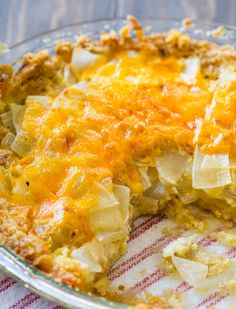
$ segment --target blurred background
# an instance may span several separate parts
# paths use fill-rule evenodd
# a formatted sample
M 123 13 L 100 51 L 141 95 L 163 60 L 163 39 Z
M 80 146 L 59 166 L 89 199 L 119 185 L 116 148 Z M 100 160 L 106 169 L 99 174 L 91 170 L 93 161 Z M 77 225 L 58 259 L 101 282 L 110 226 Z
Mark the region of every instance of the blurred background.
M 89 21 L 94 19 L 98 19 L 116 17 L 122 17 L 128 14 L 132 14 L 136 16 L 159 16 L 179 18 L 191 17 L 194 20 L 209 21 L 213 21 L 225 24 L 236 25 L 236 0 L 0 0 L 0 41 L 5 42 L 10 46 L 18 43 L 37 34 L 66 25 L 83 21 Z

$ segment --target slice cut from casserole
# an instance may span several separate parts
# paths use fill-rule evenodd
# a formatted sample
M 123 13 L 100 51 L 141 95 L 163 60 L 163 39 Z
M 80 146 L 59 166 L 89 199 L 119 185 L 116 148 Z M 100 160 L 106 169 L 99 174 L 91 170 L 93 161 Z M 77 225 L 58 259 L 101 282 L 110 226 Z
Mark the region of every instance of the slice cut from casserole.
M 125 252 L 132 221 L 139 216 L 163 212 L 182 221 L 188 226 L 192 226 L 192 217 L 188 211 L 189 205 L 195 204 L 208 209 L 218 217 L 236 222 L 236 54 L 233 48 L 195 41 L 176 31 L 158 35 L 145 36 L 139 24 L 134 18 L 130 18 L 130 25 L 122 30 L 120 36 L 113 32 L 109 34 L 103 33 L 100 41 L 92 41 L 82 36 L 76 44 L 58 43 L 57 56 L 50 56 L 45 52 L 25 56 L 22 68 L 14 74 L 11 67 L 6 65 L 0 67 L 1 119 L 1 140 L 0 233 L 0 240 L 34 265 L 62 282 L 81 290 L 106 294 L 103 288 L 111 265 Z M 133 28 L 136 36 L 131 37 L 129 31 Z

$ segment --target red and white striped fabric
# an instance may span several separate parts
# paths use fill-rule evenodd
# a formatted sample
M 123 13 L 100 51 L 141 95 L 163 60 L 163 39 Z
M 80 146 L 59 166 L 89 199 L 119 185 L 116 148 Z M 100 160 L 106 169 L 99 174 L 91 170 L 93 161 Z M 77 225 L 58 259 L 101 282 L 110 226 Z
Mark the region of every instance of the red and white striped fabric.
M 167 289 L 172 289 L 179 293 L 187 308 L 194 308 L 196 309 L 201 307 L 208 308 L 214 305 L 218 308 L 230 308 L 230 305 L 236 304 L 236 298 L 226 293 L 215 290 L 211 290 L 206 293 L 197 291 L 177 275 L 167 276 L 163 272 L 158 266 L 161 260 L 161 255 L 162 249 L 175 239 L 181 236 L 190 234 L 186 229 L 176 229 L 174 236 L 169 236 L 162 233 L 163 228 L 168 227 L 176 227 L 174 223 L 160 216 L 144 217 L 137 220 L 134 225 L 128 244 L 128 251 L 111 270 L 110 274 L 110 278 L 114 286 L 125 285 L 124 293 L 130 293 L 142 295 L 145 290 L 153 295 L 156 295 Z M 44 299 L 28 290 L 7 276 L 0 272 L 0 309 L 60 309 L 61 307 Z M 208 247 L 217 252 L 224 252 L 232 259 L 236 258 L 236 248 L 227 249 L 218 243 L 208 235 L 203 235 L 198 243 L 201 247 Z
M 23 286 L 7 276 L 4 273 L 0 272 L 0 308 L 3 309 L 56 309 L 60 309 L 61 307 L 46 300 L 25 288 Z

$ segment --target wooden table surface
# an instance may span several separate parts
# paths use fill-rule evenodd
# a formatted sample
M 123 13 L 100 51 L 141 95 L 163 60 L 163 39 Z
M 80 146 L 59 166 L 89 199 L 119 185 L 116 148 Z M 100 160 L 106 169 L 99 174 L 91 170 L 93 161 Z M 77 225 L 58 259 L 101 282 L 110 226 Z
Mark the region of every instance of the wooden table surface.
M 138 16 L 163 16 L 180 18 L 189 17 L 195 20 L 214 21 L 226 24 L 236 25 L 236 0 L 0 0 L 0 41 L 4 41 L 11 46 L 21 41 L 37 34 L 43 32 L 68 24 L 95 19 L 119 16 L 124 16 L 127 14 L 132 14 Z

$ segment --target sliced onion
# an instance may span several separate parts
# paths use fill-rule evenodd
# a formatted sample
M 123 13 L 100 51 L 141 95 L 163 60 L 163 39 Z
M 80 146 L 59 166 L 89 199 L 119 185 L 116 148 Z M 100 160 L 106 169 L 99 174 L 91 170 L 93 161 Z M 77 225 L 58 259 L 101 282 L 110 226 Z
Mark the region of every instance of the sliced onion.
M 26 101 L 27 103 L 32 101 L 36 103 L 41 105 L 42 107 L 46 108 L 50 106 L 51 102 L 51 98 L 48 96 L 28 96 L 26 99 Z
M 220 187 L 231 183 L 231 177 L 230 172 L 229 165 L 228 163 L 228 167 L 212 168 L 207 168 L 202 169 L 202 164 L 205 168 L 207 163 L 204 163 L 205 155 L 201 151 L 197 145 L 194 153 L 194 157 L 192 173 L 192 182 L 193 188 L 200 189 L 207 189 Z M 224 166 L 227 163 L 225 157 L 218 157 L 214 156 L 213 159 L 210 155 L 205 161 L 209 163 L 211 167 L 212 166 L 216 166 L 217 159 L 220 166 Z
M 206 289 L 214 288 L 214 289 L 222 287 L 226 284 L 232 280 L 232 274 L 236 273 L 235 272 L 234 263 L 229 268 L 218 274 L 211 276 L 207 277 L 206 279 L 202 281 L 201 286 L 202 289 L 208 288 Z
M 98 200 L 96 206 L 89 209 L 89 215 L 90 221 L 97 235 L 107 234 L 107 235 L 115 233 L 114 235 L 118 232 L 122 232 L 127 231 L 127 224 L 129 213 L 130 189 L 127 187 L 119 185 L 113 185 L 111 178 L 105 178 L 101 183 L 97 184 L 97 187 L 95 188 Z
M 236 76 L 235 67 L 233 66 L 222 66 L 220 70 L 219 79 L 220 86 L 224 86 L 229 85 L 233 82 L 236 81 Z
M 222 169 L 229 168 L 229 158 L 228 154 L 213 154 L 211 155 L 204 155 L 204 157 L 202 161 L 201 168 L 202 170 L 215 169 Z
M 13 133 L 9 132 L 8 132 L 1 141 L 1 144 L 6 146 L 11 147 L 12 144 L 15 139 L 15 135 Z
M 77 74 L 81 72 L 83 70 L 95 63 L 99 58 L 99 55 L 92 53 L 85 49 L 78 48 L 74 48 L 72 56 L 71 64 L 71 68 L 73 72 L 73 73 Z
M 181 237 L 173 241 L 164 248 L 162 254 L 164 258 L 171 257 L 176 254 L 181 255 L 183 255 L 189 252 L 189 251 L 192 247 L 194 245 L 196 238 L 196 234 L 185 237 Z
M 92 241 L 87 243 L 78 249 L 72 251 L 71 256 L 75 259 L 79 261 L 81 265 L 81 267 L 88 269 L 90 271 L 97 273 L 102 272 L 103 268 L 102 265 L 105 261 L 105 257 L 103 247 L 102 245 L 95 241 Z
M 79 101 L 81 99 L 85 89 L 86 89 L 87 83 L 86 81 L 80 81 L 72 86 L 65 89 L 60 95 L 56 97 L 52 104 L 52 108 L 68 108 L 72 107 L 73 101 L 71 100 L 75 100 Z
M 185 64 L 185 68 L 183 74 L 182 72 L 181 76 L 186 83 L 189 84 L 194 83 L 196 80 L 197 76 L 200 71 L 200 59 L 196 57 L 195 58 L 191 58 L 186 60 Z
M 203 283 L 207 276 L 208 272 L 208 266 L 204 264 L 186 259 L 181 257 L 173 256 L 172 261 L 177 270 L 182 277 L 189 285 L 194 286 L 199 286 Z
M 128 234 L 127 229 L 122 229 L 124 230 L 108 232 L 106 231 L 98 233 L 96 237 L 99 241 L 105 244 L 112 242 L 120 241 L 125 238 L 126 238 Z
M 29 194 L 29 190 L 24 179 L 23 178 L 21 179 L 17 179 L 14 184 L 12 189 L 12 193 L 15 194 L 23 195 L 25 196 L 28 192 Z
M 13 104 L 10 105 L 12 114 L 12 120 L 14 127 L 17 133 L 19 131 L 21 124 L 23 116 L 23 114 L 25 110 L 25 106 L 13 103 Z
M 1 120 L 4 127 L 9 129 L 12 132 L 14 132 L 14 127 L 12 119 L 12 113 L 13 112 L 9 111 L 8 112 L 1 114 Z
M 129 212 L 130 194 L 130 190 L 127 186 L 119 185 L 114 185 L 113 188 L 114 193 L 117 198 L 118 199 L 120 204 L 119 206 L 122 219 L 125 222 L 127 222 L 129 217 Z
M 147 196 L 154 199 L 159 200 L 162 198 L 167 196 L 168 194 L 168 192 L 166 188 L 162 183 L 158 181 L 157 184 L 156 184 L 151 187 L 145 192 L 145 196 Z
M 139 171 L 141 175 L 141 176 L 143 191 L 145 191 L 152 186 L 152 184 L 150 178 L 147 173 L 148 171 L 148 167 L 139 167 Z
M 87 82 L 85 81 L 79 81 L 81 82 L 77 83 L 70 87 L 65 90 L 64 94 L 68 99 L 77 100 L 77 101 L 81 100 L 84 94 L 85 89 L 87 85 Z
M 72 72 L 71 68 L 69 67 L 71 66 L 67 66 L 64 70 L 64 80 L 67 85 L 71 85 L 75 83 L 76 83 L 77 80 L 76 79 Z
M 19 130 L 14 140 L 11 145 L 11 147 L 12 151 L 21 156 L 22 156 L 29 152 L 31 149 L 33 145 L 34 140 L 30 134 L 22 130 Z
M 85 91 L 86 87 L 88 83 L 88 82 L 83 80 L 79 82 L 70 87 L 69 89 L 74 89 L 80 91 L 80 93 Z
M 108 188 L 106 186 L 99 183 L 96 187 L 95 189 L 97 192 L 97 194 L 98 202 L 96 206 L 89 208 L 89 212 L 93 212 L 104 209 L 109 208 L 117 207 L 118 210 L 119 206 L 119 202 L 117 198 L 115 196 L 111 186 L 111 190 L 108 190 Z M 112 186 L 112 183 L 111 184 Z
M 103 231 L 117 231 L 123 228 L 124 227 L 124 223 L 121 217 L 120 211 L 119 209 L 119 205 L 116 206 L 107 208 L 106 208 L 96 211 L 90 212 L 89 216 L 91 223 L 93 227 L 96 232 Z
M 159 203 L 160 202 L 156 199 L 151 198 L 146 196 L 143 196 L 141 200 L 142 204 L 142 206 L 152 207 L 156 207 L 154 208 L 158 209 Z
M 155 161 L 157 169 L 161 177 L 171 184 L 176 184 L 183 174 L 185 170 L 187 165 L 187 161 L 190 157 L 189 155 L 176 152 L 166 152 L 155 158 Z
M 52 104 L 52 108 L 67 108 L 71 107 L 71 103 L 72 103 L 70 99 L 68 99 L 63 93 L 61 94 L 55 98 L 55 99 Z

